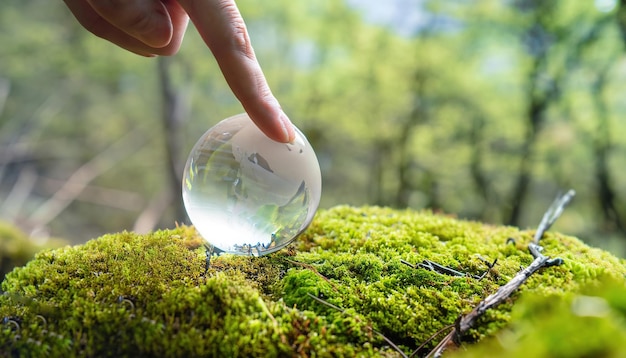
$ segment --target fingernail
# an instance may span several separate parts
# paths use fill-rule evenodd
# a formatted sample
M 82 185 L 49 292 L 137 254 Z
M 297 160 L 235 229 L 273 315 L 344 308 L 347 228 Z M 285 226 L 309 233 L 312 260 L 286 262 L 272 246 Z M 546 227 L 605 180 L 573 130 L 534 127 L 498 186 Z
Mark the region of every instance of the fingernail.
M 280 118 L 284 141 L 290 143 L 294 141 L 295 139 L 295 131 L 293 127 L 293 125 L 290 120 L 284 112 L 281 112 Z

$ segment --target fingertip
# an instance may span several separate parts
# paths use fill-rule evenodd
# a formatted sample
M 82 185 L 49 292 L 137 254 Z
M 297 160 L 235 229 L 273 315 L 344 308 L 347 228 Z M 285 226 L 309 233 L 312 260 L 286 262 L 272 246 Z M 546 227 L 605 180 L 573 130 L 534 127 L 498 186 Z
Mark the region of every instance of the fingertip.
M 287 115 L 283 112 L 282 111 L 279 119 L 280 119 L 281 126 L 282 132 L 282 138 L 281 142 L 286 143 L 290 143 L 294 142 L 296 136 L 295 129 L 293 125 Z
M 287 116 L 279 108 L 272 111 L 260 111 L 252 109 L 247 109 L 246 111 L 248 115 L 260 130 L 271 140 L 281 143 L 292 143 L 296 138 L 295 128 Z

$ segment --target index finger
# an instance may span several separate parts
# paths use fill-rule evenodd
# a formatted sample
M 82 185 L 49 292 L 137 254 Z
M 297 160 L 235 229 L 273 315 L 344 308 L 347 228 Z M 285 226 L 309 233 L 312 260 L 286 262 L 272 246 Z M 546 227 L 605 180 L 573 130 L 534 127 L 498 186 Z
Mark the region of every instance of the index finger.
M 255 124 L 270 138 L 279 142 L 289 142 L 295 139 L 295 132 L 289 119 L 284 113 L 269 87 L 253 50 L 244 21 L 236 5 L 234 0 L 178 0 L 185 10 L 215 57 L 222 72 L 231 89 Z

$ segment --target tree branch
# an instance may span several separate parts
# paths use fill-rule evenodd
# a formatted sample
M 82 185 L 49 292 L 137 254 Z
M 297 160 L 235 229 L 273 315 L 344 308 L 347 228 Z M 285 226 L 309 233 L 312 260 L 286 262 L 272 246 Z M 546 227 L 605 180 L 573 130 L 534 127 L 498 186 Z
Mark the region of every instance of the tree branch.
M 442 339 L 438 345 L 429 353 L 428 357 L 440 357 L 448 347 L 458 347 L 464 334 L 475 325 L 478 319 L 488 310 L 497 306 L 510 297 L 512 293 L 520 287 L 529 277 L 542 268 L 563 264 L 563 260 L 559 258 L 552 259 L 542 254 L 543 248 L 539 246 L 539 242 L 543 235 L 562 213 L 564 208 L 571 201 L 575 194 L 574 190 L 570 190 L 562 196 L 557 197 L 544 215 L 533 240 L 528 247 L 530 253 L 535 258 L 531 264 L 516 274 L 511 280 L 501 287 L 493 294 L 489 296 L 482 301 L 469 313 L 463 316 L 459 317 L 452 331 Z

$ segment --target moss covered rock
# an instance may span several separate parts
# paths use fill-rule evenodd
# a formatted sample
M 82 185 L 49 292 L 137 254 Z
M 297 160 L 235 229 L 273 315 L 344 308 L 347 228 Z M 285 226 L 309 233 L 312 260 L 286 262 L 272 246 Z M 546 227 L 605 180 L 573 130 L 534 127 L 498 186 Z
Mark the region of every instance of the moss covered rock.
M 475 358 L 490 357 L 524 358 L 531 357 L 626 357 L 626 349 L 623 344 L 626 340 L 626 291 L 623 280 L 607 280 L 606 282 L 591 284 L 578 292 L 570 292 L 563 294 L 533 295 L 523 295 L 512 309 L 511 323 L 493 337 L 488 338 L 453 357 Z
M 338 207 L 319 213 L 310 228 L 289 248 L 262 258 L 225 255 L 212 258 L 208 270 L 203 242 L 193 229 L 187 226 L 143 236 L 125 232 L 104 236 L 81 245 L 43 252 L 22 268 L 14 269 L 2 284 L 3 294 L 0 298 L 0 349 L 5 355 L 106 356 L 401 356 L 389 341 L 408 354 L 442 328 L 453 324 L 460 314 L 466 313 L 533 260 L 527 249 L 534 232 L 458 220 L 428 212 L 400 211 L 374 207 L 360 208 Z M 598 334 L 597 341 L 616 339 L 598 335 L 608 329 L 625 336 L 624 317 L 626 301 L 623 283 L 626 267 L 623 261 L 603 251 L 591 248 L 574 238 L 549 232 L 542 241 L 546 255 L 564 258 L 564 265 L 546 268 L 530 278 L 510 300 L 485 314 L 476 328 L 463 337 L 468 348 L 461 354 L 481 356 L 484 348 L 507 357 L 510 352 L 548 337 L 557 325 L 566 325 L 569 333 L 585 337 Z M 590 301 L 605 308 L 602 314 L 581 316 L 572 307 L 572 303 L 600 292 L 609 292 L 608 297 Z M 466 274 L 453 276 L 408 266 L 429 260 Z M 555 348 L 548 344 L 534 356 L 552 356 Z M 481 275 L 496 258 L 498 264 L 481 280 L 472 277 Z M 587 320 L 614 320 L 598 329 Z M 626 349 L 607 344 L 609 352 L 626 354 Z M 418 353 L 422 355 L 436 344 L 436 338 Z M 576 323 L 576 329 L 567 327 L 570 321 Z
M 54 248 L 62 246 L 65 244 L 63 240 L 57 239 L 49 240 L 45 245 L 41 245 L 34 242 L 24 233 L 19 229 L 8 223 L 0 221 L 0 282 L 3 280 L 5 275 L 15 267 L 25 265 L 28 261 L 34 257 L 37 252 L 47 248 Z

